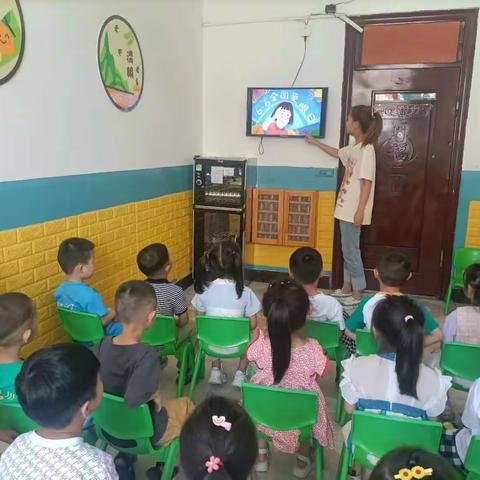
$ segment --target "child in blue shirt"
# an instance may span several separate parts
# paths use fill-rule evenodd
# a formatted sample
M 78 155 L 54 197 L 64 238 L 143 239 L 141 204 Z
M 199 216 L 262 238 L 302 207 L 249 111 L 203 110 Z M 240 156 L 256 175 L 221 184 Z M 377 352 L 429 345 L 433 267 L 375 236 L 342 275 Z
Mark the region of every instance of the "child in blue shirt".
M 57 258 L 60 266 L 66 275 L 64 280 L 56 290 L 54 296 L 57 306 L 81 312 L 95 314 L 99 316 L 104 327 L 105 334 L 109 336 L 115 336 L 121 334 L 122 328 L 120 323 L 113 321 L 115 314 L 114 310 L 106 308 L 100 295 L 97 290 L 83 282 L 91 278 L 94 272 L 94 243 L 86 239 L 74 237 L 64 240 L 60 245 Z
M 15 380 L 22 367 L 22 363 L 20 359 L 20 351 L 23 346 L 30 341 L 35 327 L 36 319 L 35 307 L 31 299 L 23 293 L 12 292 L 0 295 L 0 404 L 18 404 L 18 401 L 15 389 Z

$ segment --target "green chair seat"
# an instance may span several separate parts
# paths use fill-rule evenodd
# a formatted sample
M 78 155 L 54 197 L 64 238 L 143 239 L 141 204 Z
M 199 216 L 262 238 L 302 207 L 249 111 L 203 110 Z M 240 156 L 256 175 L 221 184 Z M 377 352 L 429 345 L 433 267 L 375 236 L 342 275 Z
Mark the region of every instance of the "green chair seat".
M 192 398 L 206 356 L 223 359 L 232 358 L 239 358 L 243 357 L 250 342 L 250 320 L 246 318 L 203 316 L 196 316 L 196 326 L 198 345 L 195 361 L 194 371 L 190 387 L 189 396 Z
M 286 389 L 249 384 L 244 383 L 242 387 L 242 403 L 254 423 L 275 430 L 283 431 L 300 430 L 299 442 L 310 441 L 315 449 L 315 480 L 323 479 L 323 449 L 313 436 L 313 426 L 317 423 L 318 405 L 318 397 L 316 392 Z M 259 437 L 269 439 L 266 435 L 259 432 Z
M 446 342 L 443 344 L 440 363 L 441 368 L 444 374 L 454 377 L 459 377 L 468 381 L 474 381 L 480 377 L 480 345 L 472 344 Z M 468 389 L 453 381 L 452 387 L 461 391 L 468 391 Z
M 150 409 L 146 404 L 131 409 L 126 406 L 123 398 L 104 393 L 102 401 L 98 409 L 93 413 L 97 434 L 101 441 L 100 448 L 105 450 L 108 444 L 113 448 L 118 451 L 134 455 L 149 455 L 157 462 L 164 463 L 161 480 L 171 480 L 179 450 L 179 440 L 175 439 L 166 446 L 153 446 L 151 440 L 154 431 Z M 112 438 L 120 440 L 114 443 Z M 123 446 L 119 446 L 121 442 Z
M 179 364 L 179 374 L 176 394 L 177 398 L 183 395 L 187 369 L 191 367 L 193 363 L 193 347 L 190 339 L 185 339 L 182 343 L 177 343 L 177 328 L 175 318 L 168 316 L 157 315 L 155 321 L 149 329 L 145 331 L 141 341 L 154 347 L 162 347 L 158 352 L 159 357 L 171 356 L 175 356 Z
M 475 263 L 480 263 L 480 249 L 476 248 L 466 248 L 456 248 L 454 253 L 451 276 L 445 299 L 445 306 L 444 313 L 447 314 L 453 290 L 456 288 L 463 288 L 464 284 L 464 280 L 463 276 L 466 268 Z

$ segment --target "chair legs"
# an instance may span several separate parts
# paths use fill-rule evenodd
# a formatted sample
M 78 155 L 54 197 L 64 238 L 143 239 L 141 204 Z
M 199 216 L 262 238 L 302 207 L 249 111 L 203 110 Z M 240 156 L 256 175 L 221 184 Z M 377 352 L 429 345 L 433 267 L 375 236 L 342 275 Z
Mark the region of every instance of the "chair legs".
M 163 469 L 162 471 L 161 480 L 171 480 L 176 463 L 177 458 L 179 453 L 179 441 L 180 440 L 176 439 L 172 441 L 168 447 L 168 451 Z
M 190 342 L 188 342 L 181 346 L 178 360 L 180 363 L 178 382 L 176 396 L 178 398 L 182 396 L 185 384 L 186 374 L 187 370 L 190 365 L 191 350 L 192 348 Z
M 453 289 L 453 280 L 451 280 L 448 287 L 447 293 L 445 299 L 445 303 L 444 314 L 446 315 L 448 312 L 449 305 L 451 300 L 451 297 Z
M 342 450 L 337 471 L 337 480 L 347 480 L 348 478 L 348 472 L 350 460 L 350 453 L 344 444 L 342 448 Z
M 336 400 L 335 421 L 338 425 L 342 426 L 345 425 L 346 421 L 346 413 L 344 408 L 344 404 L 340 389 L 337 390 Z
M 324 461 L 323 454 L 323 447 L 315 441 L 315 480 L 323 480 Z
M 192 379 L 190 384 L 189 393 L 189 398 L 191 399 L 193 398 L 193 394 L 197 383 L 198 383 L 199 375 L 201 367 L 204 362 L 204 355 L 201 349 L 202 348 L 199 348 L 196 355 L 195 364 Z

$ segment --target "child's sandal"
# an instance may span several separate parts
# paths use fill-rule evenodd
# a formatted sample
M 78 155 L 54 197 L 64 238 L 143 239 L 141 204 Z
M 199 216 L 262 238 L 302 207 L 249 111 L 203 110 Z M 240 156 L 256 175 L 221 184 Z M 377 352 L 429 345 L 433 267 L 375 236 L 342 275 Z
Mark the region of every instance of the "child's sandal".
M 260 462 L 258 460 L 255 465 L 255 471 L 259 473 L 263 473 L 268 471 L 269 465 L 269 449 L 267 448 L 259 448 L 258 453 L 260 455 L 266 455 L 266 459 Z
M 300 454 L 297 454 L 296 457 L 297 461 L 300 461 L 304 463 L 304 466 L 300 467 L 297 462 L 293 470 L 293 475 L 297 478 L 303 479 L 307 477 L 311 472 L 313 467 L 312 462 L 310 458 Z

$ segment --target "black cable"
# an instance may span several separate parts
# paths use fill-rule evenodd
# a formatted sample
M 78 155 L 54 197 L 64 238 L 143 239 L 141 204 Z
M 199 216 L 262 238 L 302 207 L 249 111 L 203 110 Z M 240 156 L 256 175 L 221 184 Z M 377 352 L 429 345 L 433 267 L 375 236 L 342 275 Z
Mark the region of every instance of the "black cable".
M 298 68 L 295 76 L 294 79 L 291 84 L 292 88 L 295 84 L 301 71 L 305 61 L 307 49 L 307 42 L 308 36 L 303 36 L 304 42 L 304 50 L 301 62 Z M 263 135 L 260 139 L 257 150 L 259 154 L 259 155 L 263 155 L 265 150 L 263 144 L 264 137 Z M 308 22 L 305 22 L 306 25 L 308 25 Z

